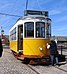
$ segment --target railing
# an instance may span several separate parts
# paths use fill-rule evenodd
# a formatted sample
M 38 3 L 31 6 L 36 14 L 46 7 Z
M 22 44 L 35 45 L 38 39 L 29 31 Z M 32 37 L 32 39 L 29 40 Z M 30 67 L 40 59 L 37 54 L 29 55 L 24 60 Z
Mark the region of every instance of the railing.
M 57 47 L 58 51 L 61 51 L 61 54 L 62 56 L 63 52 L 67 52 L 67 46 L 59 46 Z

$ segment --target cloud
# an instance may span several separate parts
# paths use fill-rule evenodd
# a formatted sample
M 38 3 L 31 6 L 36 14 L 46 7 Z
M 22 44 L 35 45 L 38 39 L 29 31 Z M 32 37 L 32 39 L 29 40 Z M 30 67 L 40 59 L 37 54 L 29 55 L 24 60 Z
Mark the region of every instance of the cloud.
M 60 14 L 62 12 L 58 10 L 51 10 L 50 12 L 49 10 L 49 15 L 53 15 Z
M 52 30 L 56 32 L 61 32 L 62 34 L 63 31 L 67 31 L 67 26 L 65 25 L 60 25 L 62 26 L 59 25 L 57 26 L 52 27 Z
M 56 30 L 59 31 L 63 31 L 67 30 L 67 29 L 66 25 L 65 27 L 61 27 L 58 29 Z
M 67 14 L 66 16 L 62 16 L 61 18 L 56 21 L 58 22 L 67 21 Z
M 52 30 L 52 35 L 64 36 L 66 36 L 67 32 L 67 27 L 65 26 L 60 27 L 60 25 L 58 28 L 58 25 L 55 29 L 55 26 Z
M 67 11 L 67 8 L 65 7 L 58 7 L 60 8 L 56 8 L 49 10 L 49 14 L 51 15 L 55 15 L 60 14 L 66 11 Z

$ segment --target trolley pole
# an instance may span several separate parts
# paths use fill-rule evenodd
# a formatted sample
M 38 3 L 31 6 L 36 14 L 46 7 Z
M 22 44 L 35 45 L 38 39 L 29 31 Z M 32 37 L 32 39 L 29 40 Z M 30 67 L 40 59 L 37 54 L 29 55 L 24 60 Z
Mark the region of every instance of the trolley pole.
M 28 4 L 28 0 L 26 2 L 26 9 L 27 11 Z

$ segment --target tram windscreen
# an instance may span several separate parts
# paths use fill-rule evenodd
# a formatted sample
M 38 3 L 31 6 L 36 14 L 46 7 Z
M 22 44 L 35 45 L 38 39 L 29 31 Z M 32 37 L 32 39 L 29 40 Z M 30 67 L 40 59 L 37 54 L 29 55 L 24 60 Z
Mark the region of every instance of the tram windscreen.
M 36 22 L 36 37 L 46 38 L 45 37 L 45 23 L 43 22 Z
M 47 23 L 46 28 L 46 38 L 50 38 L 51 36 L 51 27 L 50 23 Z
M 25 35 L 23 36 L 28 37 L 34 37 L 34 22 L 26 22 L 24 25 L 25 34 L 24 32 Z

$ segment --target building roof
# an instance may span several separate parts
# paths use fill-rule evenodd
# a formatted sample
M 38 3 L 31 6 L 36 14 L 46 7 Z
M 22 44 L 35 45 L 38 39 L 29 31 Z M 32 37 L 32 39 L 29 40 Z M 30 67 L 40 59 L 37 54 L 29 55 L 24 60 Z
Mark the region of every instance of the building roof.
M 55 39 L 58 41 L 67 41 L 67 36 L 53 36 L 50 38 L 54 40 Z

